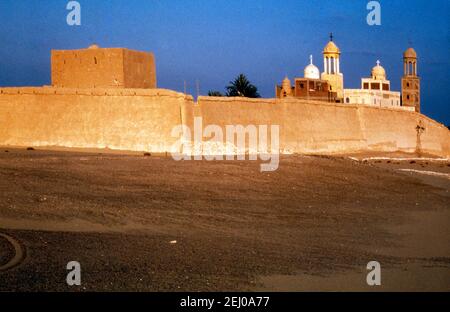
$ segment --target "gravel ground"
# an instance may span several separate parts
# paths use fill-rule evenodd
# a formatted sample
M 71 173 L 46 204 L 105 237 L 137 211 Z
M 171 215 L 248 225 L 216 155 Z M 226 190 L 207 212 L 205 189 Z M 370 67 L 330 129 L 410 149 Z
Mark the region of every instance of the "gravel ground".
M 414 166 L 418 169 L 448 174 L 449 161 L 431 161 L 419 164 L 406 161 L 362 160 L 369 155 L 334 156 L 282 156 L 278 171 L 261 173 L 257 161 L 174 161 L 169 157 L 157 156 L 145 157 L 141 154 L 82 153 L 16 149 L 0 153 L 0 232 L 7 233 L 21 242 L 27 249 L 27 257 L 20 266 L 0 274 L 0 291 L 22 290 L 27 291 L 179 291 L 284 290 L 287 282 L 279 276 L 310 276 L 318 279 L 289 282 L 289 290 L 330 290 L 328 282 L 343 275 L 331 290 L 343 290 L 347 286 L 356 290 L 367 290 L 365 285 L 353 284 L 355 273 L 365 282 L 366 264 L 375 259 L 395 276 L 406 270 L 413 278 L 406 288 L 400 275 L 387 290 L 450 290 L 450 278 L 444 281 L 427 274 L 427 270 L 439 268 L 437 275 L 450 274 L 450 248 L 448 230 L 450 224 L 449 181 L 445 176 L 432 176 L 398 170 Z M 66 264 L 73 260 L 81 262 L 82 287 L 66 286 Z M 437 248 L 424 250 L 421 245 Z

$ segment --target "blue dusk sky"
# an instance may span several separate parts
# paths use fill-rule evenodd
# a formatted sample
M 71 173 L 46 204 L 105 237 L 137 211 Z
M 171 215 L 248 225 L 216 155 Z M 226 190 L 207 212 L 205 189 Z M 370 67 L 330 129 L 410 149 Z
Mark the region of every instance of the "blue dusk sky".
M 402 54 L 411 42 L 419 57 L 418 70 L 422 80 L 422 112 L 443 123 L 450 124 L 449 102 L 450 42 L 450 0 L 381 0 L 381 26 L 369 26 L 366 22 L 368 0 L 362 0 L 164 0 L 81 0 L 81 26 L 68 26 L 66 22 L 68 0 L 0 0 L 0 86 L 36 86 L 50 84 L 50 49 L 80 49 L 96 43 L 102 47 L 121 47 L 154 52 L 156 59 L 158 87 L 182 91 L 185 80 L 187 84 L 187 92 L 196 96 L 196 79 L 200 86 L 200 94 L 205 94 L 210 90 L 224 91 L 225 85 L 240 73 L 244 73 L 258 87 L 262 97 L 274 97 L 275 87 L 287 75 L 291 78 L 303 76 L 303 69 L 308 63 L 310 54 L 314 55 L 314 62 L 322 71 L 323 64 L 321 52 L 328 40 L 329 33 L 333 31 L 335 43 L 341 48 L 341 70 L 344 74 L 345 88 L 360 88 L 360 78 L 369 76 L 377 58 L 385 68 L 393 90 L 400 90 L 400 79 L 403 71 Z

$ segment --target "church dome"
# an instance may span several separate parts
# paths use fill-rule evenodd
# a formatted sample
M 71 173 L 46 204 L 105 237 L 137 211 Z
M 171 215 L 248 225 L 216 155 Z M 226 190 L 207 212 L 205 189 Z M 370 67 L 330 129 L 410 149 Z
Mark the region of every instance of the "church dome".
M 318 68 L 313 63 L 313 59 L 311 54 L 310 59 L 310 64 L 304 68 L 304 76 L 305 78 L 314 79 L 320 79 L 320 72 Z
M 417 54 L 415 50 L 414 49 L 410 47 L 411 48 L 409 48 L 405 51 L 403 55 L 405 59 L 406 58 L 417 58 Z
M 386 80 L 386 73 L 384 68 L 380 65 L 380 61 L 377 61 L 377 65 L 372 69 L 372 79 L 379 80 Z
M 340 50 L 337 46 L 333 41 L 329 41 L 327 45 L 325 47 L 323 51 L 325 54 L 329 54 L 333 53 L 336 54 L 340 54 Z
M 96 44 L 92 44 L 92 45 L 87 48 L 89 49 L 99 49 L 99 46 Z

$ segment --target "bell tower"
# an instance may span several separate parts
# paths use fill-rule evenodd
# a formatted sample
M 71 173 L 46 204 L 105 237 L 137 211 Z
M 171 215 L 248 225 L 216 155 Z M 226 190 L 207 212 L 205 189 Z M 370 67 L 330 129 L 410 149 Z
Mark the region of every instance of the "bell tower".
M 333 41 L 333 36 L 334 35 L 330 34 L 330 40 L 323 50 L 324 64 L 324 71 L 321 75 L 321 79 L 329 82 L 330 87 L 329 91 L 337 93 L 337 97 L 341 102 L 343 98 L 343 75 L 340 71 L 340 50 Z
M 416 112 L 420 112 L 420 79 L 417 75 L 417 54 L 413 48 L 408 48 L 403 55 L 404 70 L 404 74 L 402 78 L 402 106 L 409 107 L 414 107 Z

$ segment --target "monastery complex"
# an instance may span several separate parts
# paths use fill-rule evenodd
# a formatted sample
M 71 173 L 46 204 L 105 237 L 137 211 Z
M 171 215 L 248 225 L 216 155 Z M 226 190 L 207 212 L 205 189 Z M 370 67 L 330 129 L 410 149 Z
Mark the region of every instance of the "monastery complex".
M 192 96 L 169 90 L 157 88 L 155 59 L 152 53 L 135 51 L 122 48 L 103 48 L 93 45 L 86 49 L 57 51 L 51 51 L 51 86 L 0 88 L 0 146 L 87 148 L 103 148 L 161 153 L 171 152 L 171 147 L 179 138 L 172 136 L 172 129 L 178 125 L 193 127 L 194 117 L 202 117 L 203 125 L 244 125 L 280 125 L 280 153 L 318 153 L 325 154 L 375 151 L 382 152 L 398 151 L 429 154 L 445 157 L 450 157 L 450 132 L 445 126 L 425 116 L 420 113 L 420 80 L 417 69 L 417 54 L 411 47 L 403 53 L 404 71 L 400 92 L 392 90 L 386 72 L 378 60 L 373 68 L 370 77 L 361 79 L 361 89 L 344 89 L 344 76 L 340 68 L 341 51 L 331 38 L 323 52 L 323 73 L 314 65 L 312 57 L 304 72 L 304 77 L 294 78 L 293 83 L 286 77 L 280 85 L 276 85 L 276 98 L 262 99 L 252 99 L 240 97 L 217 97 L 199 96 L 196 102 Z
M 380 65 L 380 61 L 377 61 L 371 72 L 371 77 L 361 79 L 361 89 L 344 89 L 344 76 L 340 69 L 340 50 L 334 42 L 331 35 L 330 40 L 323 50 L 323 67 L 324 69 L 321 75 L 318 68 L 313 63 L 312 56 L 310 56 L 310 64 L 304 68 L 304 78 L 295 78 L 294 87 L 288 77 L 284 79 L 281 86 L 276 86 L 276 94 L 277 98 L 293 97 L 301 99 L 322 101 L 339 103 L 368 105 L 382 107 L 396 108 L 406 110 L 420 112 L 420 79 L 417 74 L 417 55 L 413 48 L 409 48 L 403 53 L 404 73 L 402 80 L 402 97 L 400 92 L 392 91 L 390 82 L 387 78 L 385 69 Z

